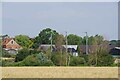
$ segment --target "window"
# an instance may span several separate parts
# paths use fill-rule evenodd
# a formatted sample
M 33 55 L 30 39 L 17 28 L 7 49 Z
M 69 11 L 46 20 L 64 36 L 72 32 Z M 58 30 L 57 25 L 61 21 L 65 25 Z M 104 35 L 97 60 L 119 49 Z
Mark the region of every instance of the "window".
M 11 41 L 11 44 L 13 44 L 13 41 Z

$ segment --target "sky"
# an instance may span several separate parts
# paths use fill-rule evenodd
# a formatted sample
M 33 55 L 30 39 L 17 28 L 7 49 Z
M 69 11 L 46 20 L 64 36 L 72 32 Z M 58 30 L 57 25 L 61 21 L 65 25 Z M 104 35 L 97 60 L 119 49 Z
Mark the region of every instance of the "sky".
M 23 35 L 27 35 L 31 37 L 34 37 L 38 35 L 40 31 L 46 28 L 50 28 L 64 35 L 67 30 L 68 34 L 75 34 L 79 36 L 85 36 L 85 32 L 88 32 L 88 36 L 93 36 L 97 34 L 104 36 L 105 39 L 110 40 L 114 39 L 118 39 L 118 7 L 117 2 L 4 2 L 2 5 L 2 32 L 3 34 L 7 34 L 12 37 L 22 34 Z

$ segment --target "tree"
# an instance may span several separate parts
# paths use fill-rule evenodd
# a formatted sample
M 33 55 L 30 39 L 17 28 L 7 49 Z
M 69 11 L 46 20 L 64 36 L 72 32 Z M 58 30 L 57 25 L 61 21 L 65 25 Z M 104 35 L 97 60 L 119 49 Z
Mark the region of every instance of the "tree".
M 96 44 L 95 37 L 94 36 L 90 36 L 88 39 L 88 44 L 91 45 L 92 45 Z
M 82 38 L 78 36 L 73 34 L 69 34 L 67 37 L 68 41 L 68 44 L 71 45 L 77 45 L 82 43 Z
M 88 55 L 88 63 L 89 65 L 98 66 L 109 66 L 113 65 L 114 61 L 113 57 L 111 57 L 113 56 L 108 53 L 110 52 L 108 52 L 106 47 L 98 47 L 95 52 L 92 53 Z
M 0 39 L 0 46 L 2 46 L 2 39 Z
M 80 49 L 80 45 L 78 45 L 77 48 L 78 55 L 82 54 L 81 53 Z
M 120 40 L 117 40 L 117 46 L 120 47 Z
M 42 44 L 50 44 L 50 41 L 51 35 L 52 33 L 53 43 L 55 43 L 55 38 L 57 34 L 58 36 L 58 32 L 56 32 L 56 31 L 49 28 L 45 28 L 47 29 L 43 29 L 39 34 L 39 36 L 41 40 Z
M 65 39 L 63 35 L 59 35 L 59 33 L 56 37 L 55 42 L 55 46 L 57 51 L 62 53 L 62 50 L 63 46 L 61 46 L 65 44 Z
M 88 45 L 99 45 L 104 43 L 104 37 L 100 35 L 94 35 L 96 36 L 92 36 L 88 37 Z M 82 42 L 83 45 L 86 45 L 86 37 L 83 37 Z
M 49 28 L 45 28 L 47 29 L 42 29 L 44 30 L 40 31 L 39 35 L 35 37 L 33 46 L 31 47 L 36 48 L 38 48 L 40 44 L 50 44 L 51 43 L 50 39 L 51 37 L 51 33 L 52 35 L 52 40 L 54 45 L 55 41 L 56 35 L 60 34 L 54 30 L 53 30 Z
M 62 66 L 65 65 L 66 59 L 66 54 L 62 45 L 66 44 L 65 43 L 65 39 L 64 36 L 60 34 L 59 36 L 59 33 L 56 37 L 55 42 L 56 52 L 52 54 L 52 58 L 51 58 L 54 64 L 58 66 Z
M 19 36 L 15 36 L 15 41 L 24 48 L 30 48 L 31 47 L 33 43 L 28 36 L 24 35 L 17 35 Z
M 36 49 L 36 48 L 40 47 L 39 46 L 42 42 L 39 36 L 36 36 L 34 40 L 33 41 L 34 43 L 32 47 Z
M 98 45 L 102 44 L 104 40 L 104 37 L 100 35 L 95 35 L 95 40 L 97 44 Z
M 83 37 L 82 40 L 82 45 L 86 45 L 86 37 Z M 88 38 L 89 38 L 89 37 L 88 36 Z M 89 44 L 89 43 L 88 42 L 88 44 Z
M 0 35 L 0 36 L 4 41 L 4 38 L 9 38 L 10 36 L 6 34 L 7 35 Z

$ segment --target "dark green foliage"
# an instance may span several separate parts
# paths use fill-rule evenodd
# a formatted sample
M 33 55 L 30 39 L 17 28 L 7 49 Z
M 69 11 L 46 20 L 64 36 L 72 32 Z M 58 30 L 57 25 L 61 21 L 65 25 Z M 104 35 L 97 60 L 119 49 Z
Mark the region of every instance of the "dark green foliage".
M 23 63 L 27 66 L 38 66 L 39 64 L 39 59 L 35 57 L 37 57 L 37 55 L 31 55 L 27 57 L 23 60 Z
M 2 57 L 2 46 L 0 44 L 0 57 Z
M 81 40 L 82 42 L 82 38 L 78 36 L 73 34 L 69 34 L 67 37 L 68 41 L 68 44 L 71 45 L 77 45 L 82 43 Z
M 117 45 L 117 40 L 111 40 L 110 43 L 112 45 Z
M 31 55 L 31 54 L 29 50 L 30 49 L 25 48 L 23 49 L 18 51 L 18 54 L 16 55 L 15 62 L 21 61 L 29 55 Z
M 23 50 L 19 50 L 17 56 L 16 54 L 15 62 L 21 61 L 27 57 L 28 55 L 35 54 L 39 53 L 41 51 L 34 50 L 30 50 L 26 48 L 21 49 Z
M 41 38 L 38 36 L 36 36 L 34 40 L 33 39 L 34 43 L 32 47 L 36 49 L 37 49 L 42 42 L 41 43 Z
M 43 29 L 39 34 L 39 36 L 41 40 L 42 44 L 50 44 L 50 41 L 51 35 L 52 33 L 53 43 L 55 43 L 55 38 L 57 34 L 58 36 L 58 32 L 56 32 L 56 31 L 49 28 L 45 28 L 47 29 Z
M 11 58 L 9 57 L 14 58 L 15 56 L 15 54 L 8 53 L 8 52 L 1 48 L 0 49 L 0 57 L 4 57 Z
M 80 45 L 78 45 L 77 48 L 78 55 L 84 54 L 82 52 L 81 54 Z
M 78 66 L 86 64 L 85 63 L 85 59 L 81 57 L 72 56 L 70 59 L 70 64 L 68 65 L 73 66 Z
M 65 52 L 61 53 L 60 52 L 56 52 L 52 54 L 52 58 L 51 59 L 53 63 L 57 66 L 65 66 L 66 64 L 66 53 Z
M 6 51 L 2 49 L 2 57 L 11 57 L 10 53 L 9 53 Z
M 88 43 L 89 45 L 93 45 L 97 42 L 95 42 L 95 37 L 94 36 L 90 36 L 88 39 Z M 85 40 L 85 42 L 86 42 L 86 41 Z
M 120 40 L 117 41 L 117 46 L 119 46 L 120 48 Z
M 34 54 L 30 55 L 23 60 L 24 61 L 17 62 L 13 64 L 9 65 L 12 66 L 53 66 L 54 65 L 51 61 L 47 59 L 45 55 L 42 53 L 38 53 L 40 54 Z
M 8 66 L 14 63 L 14 59 L 12 58 L 10 59 L 8 59 L 2 60 L 2 64 L 1 62 L 2 66 Z
M 29 50 L 30 54 L 37 54 L 41 52 L 41 51 L 35 49 L 33 50 Z
M 0 67 L 2 64 L 2 58 L 1 60 L 2 57 L 0 55 Z
M 52 57 L 51 59 L 56 66 L 60 66 L 61 64 L 61 59 L 62 61 L 61 54 L 59 53 L 54 53 L 53 52 Z
M 117 66 L 120 67 L 120 63 L 119 62 Z
M 87 65 L 88 59 L 88 55 L 84 54 L 80 54 L 82 55 L 78 55 L 83 58 L 84 58 L 84 59 Z
M 52 33 L 53 45 L 55 42 L 56 35 L 58 35 L 58 31 L 57 33 L 56 31 L 49 28 L 45 28 L 47 29 L 44 29 L 40 32 L 38 36 L 35 37 L 34 41 L 33 48 L 38 48 L 40 44 L 50 44 L 50 41 L 51 35 Z
M 16 55 L 11 53 L 9 53 L 3 49 L 2 52 L 2 57 L 13 58 L 15 58 Z
M 120 48 L 120 40 L 111 40 L 110 43 L 112 45 L 119 46 Z

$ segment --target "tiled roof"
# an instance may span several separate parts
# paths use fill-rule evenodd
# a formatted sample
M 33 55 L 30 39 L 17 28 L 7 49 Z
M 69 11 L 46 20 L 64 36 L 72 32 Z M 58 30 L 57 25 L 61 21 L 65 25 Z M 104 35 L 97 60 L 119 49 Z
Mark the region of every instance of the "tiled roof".
M 7 43 L 13 39 L 14 38 L 5 38 L 2 43 L 2 45 L 6 45 Z

